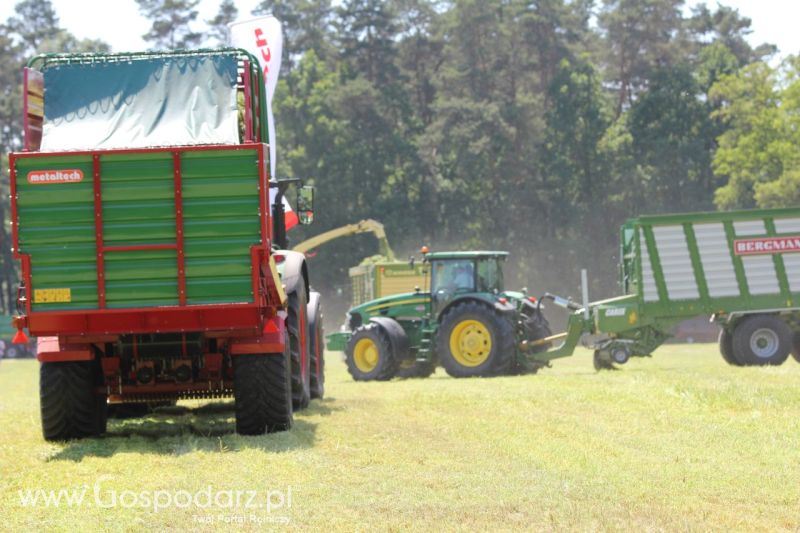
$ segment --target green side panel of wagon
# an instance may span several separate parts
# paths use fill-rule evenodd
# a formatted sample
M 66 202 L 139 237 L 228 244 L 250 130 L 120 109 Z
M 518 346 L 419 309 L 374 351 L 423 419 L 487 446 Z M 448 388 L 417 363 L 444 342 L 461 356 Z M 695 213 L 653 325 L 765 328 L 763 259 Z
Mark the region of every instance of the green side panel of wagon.
M 31 255 L 32 311 L 97 309 L 99 300 L 92 155 L 59 156 L 21 157 L 16 160 L 16 176 L 20 253 Z M 250 247 L 260 242 L 258 163 L 257 150 L 253 149 L 187 151 L 181 153 L 186 299 L 187 305 L 252 302 Z M 99 155 L 104 247 L 171 245 L 177 243 L 173 151 L 133 153 L 108 153 Z M 104 253 L 106 307 L 110 309 L 178 305 L 178 263 L 176 249 L 121 251 L 111 249 Z M 76 171 L 83 173 L 82 181 L 53 183 L 29 183 L 30 172 Z
M 704 314 L 745 312 L 755 310 L 773 311 L 800 307 L 800 208 L 774 210 L 757 210 L 639 217 L 624 224 L 621 233 L 621 281 L 626 294 L 636 294 L 643 315 L 653 317 L 685 317 Z M 739 250 L 743 246 L 753 250 Z

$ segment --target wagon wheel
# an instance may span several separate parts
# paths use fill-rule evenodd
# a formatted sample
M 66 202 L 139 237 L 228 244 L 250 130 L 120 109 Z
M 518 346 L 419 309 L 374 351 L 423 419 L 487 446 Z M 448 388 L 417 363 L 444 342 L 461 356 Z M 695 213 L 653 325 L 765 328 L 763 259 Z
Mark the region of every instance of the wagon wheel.
M 787 359 L 792 348 L 793 333 L 785 322 L 775 315 L 752 315 L 738 322 L 733 333 L 732 345 L 734 358 L 747 366 L 780 365 Z

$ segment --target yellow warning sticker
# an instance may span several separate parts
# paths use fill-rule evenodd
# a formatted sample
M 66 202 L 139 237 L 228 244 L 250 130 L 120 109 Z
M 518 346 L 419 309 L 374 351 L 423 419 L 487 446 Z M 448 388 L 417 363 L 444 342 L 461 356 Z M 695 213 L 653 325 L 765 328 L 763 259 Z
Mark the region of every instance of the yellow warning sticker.
M 71 302 L 71 288 L 56 288 L 54 289 L 35 289 L 33 301 L 35 303 L 66 303 Z

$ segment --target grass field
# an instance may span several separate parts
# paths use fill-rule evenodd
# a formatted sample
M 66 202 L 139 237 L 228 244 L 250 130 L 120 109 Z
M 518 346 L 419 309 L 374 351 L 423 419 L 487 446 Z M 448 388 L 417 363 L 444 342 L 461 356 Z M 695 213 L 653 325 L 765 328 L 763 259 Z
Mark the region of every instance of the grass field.
M 617 372 L 595 374 L 588 351 L 558 362 L 538 375 L 490 379 L 452 380 L 440 370 L 429 380 L 352 383 L 337 354 L 328 354 L 328 397 L 297 416 L 292 432 L 258 437 L 235 436 L 230 403 L 190 403 L 143 420 L 111 421 L 109 437 L 62 444 L 43 443 L 38 417 L 37 362 L 3 360 L 0 369 L 0 530 L 60 529 L 65 530 L 217 529 L 230 523 L 245 530 L 299 528 L 350 530 L 452 529 L 463 530 L 531 529 L 612 530 L 798 530 L 800 521 L 800 365 L 791 360 L 779 368 L 731 368 L 724 364 L 713 345 L 663 346 L 652 359 L 634 360 Z M 86 487 L 85 500 L 72 505 L 22 501 L 38 489 L 79 492 Z M 241 491 L 238 508 L 234 491 Z

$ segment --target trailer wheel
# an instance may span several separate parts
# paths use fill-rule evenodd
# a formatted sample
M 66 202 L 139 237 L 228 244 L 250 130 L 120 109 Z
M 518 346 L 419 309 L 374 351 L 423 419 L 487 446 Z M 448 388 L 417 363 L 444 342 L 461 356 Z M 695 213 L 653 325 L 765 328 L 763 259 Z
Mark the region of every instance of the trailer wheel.
M 311 374 L 308 317 L 308 300 L 304 283 L 300 282 L 295 290 L 288 295 L 288 315 L 286 324 L 289 334 L 291 358 L 292 397 L 294 410 L 300 410 L 306 408 L 309 404 L 311 396 Z
M 40 367 L 40 405 L 43 435 L 46 441 L 60 441 L 98 435 L 105 432 L 107 416 L 105 397 L 96 395 L 94 389 L 99 378 L 95 361 L 42 363 Z
M 612 371 L 619 370 L 613 363 L 609 358 L 603 356 L 600 350 L 595 350 L 593 354 L 593 365 L 594 369 L 598 372 L 606 370 L 610 370 Z
M 311 368 L 310 383 L 310 395 L 312 399 L 320 399 L 324 397 L 324 383 L 325 379 L 324 370 L 324 341 L 323 318 L 320 301 L 320 294 L 312 291 L 309 301 L 308 309 L 311 357 L 310 364 Z
M 381 326 L 376 323 L 370 323 L 356 329 L 348 342 L 345 353 L 347 369 L 355 381 L 389 380 L 396 375 L 399 363 L 394 357 L 389 338 L 387 334 Z
M 733 356 L 745 366 L 780 365 L 786 360 L 792 347 L 793 335 L 788 325 L 775 315 L 753 315 L 742 320 L 737 324 L 732 336 Z
M 234 374 L 234 388 L 236 431 L 242 435 L 260 435 L 266 432 L 288 431 L 293 423 L 291 376 L 291 364 L 288 338 L 284 354 L 247 354 L 237 355 L 233 358 Z
M 793 345 L 791 354 L 794 359 L 800 364 L 800 333 L 794 333 L 793 338 Z
M 397 377 L 402 378 L 426 378 L 433 374 L 436 366 L 434 362 L 422 362 L 410 360 L 402 361 L 397 372 Z
M 727 329 L 722 329 L 719 334 L 718 340 L 720 353 L 722 357 L 729 365 L 736 366 L 744 366 L 735 358 L 733 350 L 733 336 Z
M 441 321 L 436 340 L 436 348 L 442 365 L 450 376 L 457 377 L 493 376 L 509 373 L 514 365 L 515 345 L 514 326 L 509 320 L 490 307 L 473 301 L 469 301 L 455 305 L 449 310 Z

